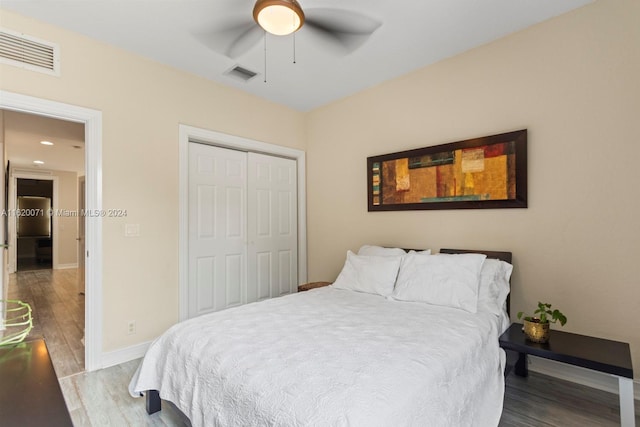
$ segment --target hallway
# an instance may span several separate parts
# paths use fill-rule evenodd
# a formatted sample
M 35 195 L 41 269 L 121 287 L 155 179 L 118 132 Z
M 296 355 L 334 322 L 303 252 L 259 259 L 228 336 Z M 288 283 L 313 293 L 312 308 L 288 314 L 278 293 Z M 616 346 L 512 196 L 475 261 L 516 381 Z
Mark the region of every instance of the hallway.
M 77 269 L 64 269 L 62 270 L 46 270 L 20 271 L 9 276 L 8 298 L 21 300 L 30 304 L 32 308 L 34 327 L 26 339 L 31 339 L 43 337 L 45 339 L 58 379 L 84 371 L 84 346 L 82 340 L 84 333 L 84 323 L 85 297 L 77 293 Z

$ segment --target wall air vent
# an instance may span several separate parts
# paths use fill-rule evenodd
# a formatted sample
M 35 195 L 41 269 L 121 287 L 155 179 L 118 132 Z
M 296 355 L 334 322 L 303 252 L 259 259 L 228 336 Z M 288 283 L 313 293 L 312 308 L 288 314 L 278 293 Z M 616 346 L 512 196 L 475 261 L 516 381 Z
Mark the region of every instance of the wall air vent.
M 259 74 L 246 68 L 236 65 L 228 70 L 224 72 L 224 74 L 241 80 L 247 82 Z
M 29 70 L 42 72 L 54 75 L 59 75 L 59 49 L 58 45 L 29 36 L 10 30 L 0 28 L 0 62 L 20 67 Z

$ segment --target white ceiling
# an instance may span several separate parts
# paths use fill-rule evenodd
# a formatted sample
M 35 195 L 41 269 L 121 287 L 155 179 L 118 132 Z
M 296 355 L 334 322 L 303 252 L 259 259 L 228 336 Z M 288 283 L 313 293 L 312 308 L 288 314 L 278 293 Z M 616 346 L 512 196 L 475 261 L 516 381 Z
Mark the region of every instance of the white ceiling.
M 18 167 L 37 168 L 46 170 L 74 171 L 84 176 L 84 124 L 71 122 L 19 112 L 3 110 L 4 134 L 7 155 L 12 167 Z M 39 143 L 43 140 L 53 142 L 54 146 L 46 146 Z M 34 165 L 33 160 L 45 161 L 43 165 Z
M 164 0 L 160 1 L 106 0 L 2 0 L 2 7 L 92 37 L 164 63 L 245 91 L 301 111 L 308 111 L 382 82 L 486 43 L 586 4 L 591 0 L 298 0 L 308 17 L 322 9 L 335 9 L 363 14 L 382 24 L 357 50 L 347 52 L 306 25 L 295 34 L 297 64 L 292 64 L 293 36 L 269 36 L 267 43 L 267 83 L 264 82 L 264 43 L 259 41 L 247 52 L 234 59 L 221 54 L 229 45 L 233 29 L 252 24 L 253 0 Z M 247 83 L 222 74 L 236 64 L 261 74 Z M 337 21 L 351 19 L 350 14 L 335 15 Z

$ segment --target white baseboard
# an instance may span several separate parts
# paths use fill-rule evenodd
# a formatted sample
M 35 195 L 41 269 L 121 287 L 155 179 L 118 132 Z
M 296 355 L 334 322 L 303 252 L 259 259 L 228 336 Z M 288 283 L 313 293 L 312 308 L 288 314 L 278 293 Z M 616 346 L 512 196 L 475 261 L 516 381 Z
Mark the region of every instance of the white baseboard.
M 139 344 L 120 349 L 102 353 L 100 367 L 105 368 L 113 366 L 143 357 L 145 354 L 152 341 L 148 341 Z
M 618 378 L 612 375 L 595 371 L 588 369 L 570 365 L 551 360 L 529 355 L 529 370 L 576 383 L 615 394 L 619 393 Z M 640 382 L 634 379 L 634 396 L 636 400 L 640 400 Z
M 73 269 L 78 268 L 78 264 L 76 263 L 72 263 L 68 264 L 58 264 L 53 268 L 57 270 L 60 269 Z

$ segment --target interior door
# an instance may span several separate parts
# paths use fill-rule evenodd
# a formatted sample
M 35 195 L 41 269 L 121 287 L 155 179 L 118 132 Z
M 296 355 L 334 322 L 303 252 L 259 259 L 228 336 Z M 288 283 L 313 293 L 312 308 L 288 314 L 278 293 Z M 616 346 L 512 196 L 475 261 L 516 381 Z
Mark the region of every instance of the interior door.
M 188 204 L 189 214 L 188 236 L 189 242 L 189 267 L 188 316 L 192 317 L 233 306 L 246 302 L 246 229 L 247 153 L 196 143 L 189 143 L 189 200 Z
M 85 294 L 85 256 L 86 252 L 85 245 L 85 215 L 78 215 L 78 222 L 77 226 L 78 232 L 77 243 L 77 260 L 78 264 L 77 283 L 77 292 L 81 294 Z M 85 208 L 85 177 L 83 176 L 78 178 L 78 212 L 84 212 Z
M 297 169 L 295 160 L 248 152 L 248 271 L 247 298 L 249 302 L 275 297 L 297 291 Z

